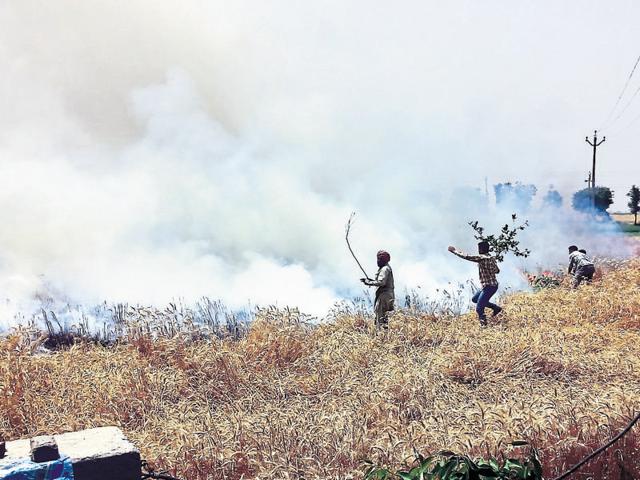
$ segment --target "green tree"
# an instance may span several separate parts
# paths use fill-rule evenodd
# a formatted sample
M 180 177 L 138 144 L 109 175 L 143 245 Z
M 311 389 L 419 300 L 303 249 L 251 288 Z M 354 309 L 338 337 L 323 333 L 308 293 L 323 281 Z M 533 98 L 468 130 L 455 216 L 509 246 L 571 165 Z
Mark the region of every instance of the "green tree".
M 551 186 L 543 198 L 543 202 L 545 206 L 557 207 L 561 207 L 563 200 L 561 194 Z
M 532 184 L 523 184 L 520 182 L 510 183 L 512 182 L 507 182 L 503 183 L 494 184 L 494 190 L 497 204 L 499 205 L 503 204 L 517 209 L 521 211 L 527 211 L 530 207 L 533 198 L 536 194 L 537 190 L 536 186 Z
M 625 195 L 631 198 L 628 203 L 630 213 L 634 214 L 634 225 L 637 225 L 637 215 L 640 210 L 640 189 L 634 185 L 632 185 L 631 190 Z
M 572 205 L 575 210 L 594 213 L 597 214 L 606 214 L 606 211 L 613 202 L 613 191 L 607 187 L 596 187 L 594 188 L 586 188 L 575 192 L 573 196 Z

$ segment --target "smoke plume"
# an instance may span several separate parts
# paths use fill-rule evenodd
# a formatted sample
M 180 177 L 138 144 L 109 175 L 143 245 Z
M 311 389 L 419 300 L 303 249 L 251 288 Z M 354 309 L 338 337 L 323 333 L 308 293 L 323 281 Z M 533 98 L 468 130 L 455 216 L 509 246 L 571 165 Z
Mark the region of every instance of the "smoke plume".
M 557 167 L 561 159 L 573 168 L 582 162 L 560 136 L 585 134 L 575 120 L 585 113 L 574 108 L 590 89 L 580 83 L 569 91 L 550 88 L 557 79 L 549 70 L 565 70 L 560 61 L 547 56 L 549 44 L 538 47 L 529 35 L 545 35 L 562 27 L 552 14 L 543 22 L 524 23 L 534 7 L 510 9 L 508 30 L 497 34 L 497 20 L 472 3 L 465 3 L 463 16 L 453 7 L 412 2 L 377 7 L 365 2 L 290 2 L 121 1 L 43 2 L 24 0 L 0 4 L 0 139 L 0 289 L 3 298 L 2 323 L 10 324 L 15 313 L 35 308 L 42 296 L 53 295 L 72 303 L 93 304 L 103 301 L 162 304 L 180 297 L 189 302 L 205 295 L 238 307 L 247 304 L 294 306 L 321 316 L 338 300 L 361 293 L 360 274 L 344 246 L 344 225 L 351 211 L 358 211 L 352 241 L 371 275 L 375 273 L 375 251 L 390 250 L 399 292 L 419 287 L 425 292 L 475 276 L 475 267 L 447 253 L 449 243 L 471 251 L 476 247 L 468 221 L 477 219 L 491 229 L 511 220 L 512 207 L 496 208 L 484 184 L 520 180 L 539 184 L 539 198 L 551 182 L 564 194 L 582 187 L 581 179 Z M 502 281 L 517 288 L 523 285 L 517 270 L 563 261 L 568 243 L 578 243 L 594 253 L 625 253 L 593 233 L 593 225 L 567 209 L 545 210 L 537 202 L 524 216 L 532 223 L 521 239 L 534 253 L 528 261 L 508 259 Z M 534 130 L 537 140 L 515 134 L 514 127 Z M 594 83 L 605 82 L 604 74 L 588 70 Z M 574 40 L 565 37 L 560 48 L 571 50 Z M 586 17 L 584 29 L 601 17 Z M 554 5 L 562 19 L 571 13 Z M 523 82 L 535 71 L 537 82 Z

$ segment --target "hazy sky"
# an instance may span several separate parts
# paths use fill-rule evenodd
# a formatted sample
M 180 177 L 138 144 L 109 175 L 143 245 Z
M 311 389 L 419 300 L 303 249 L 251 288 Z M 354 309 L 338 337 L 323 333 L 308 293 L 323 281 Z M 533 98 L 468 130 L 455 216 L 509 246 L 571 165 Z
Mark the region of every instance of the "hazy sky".
M 291 303 L 304 296 L 316 310 L 352 287 L 352 265 L 343 257 L 342 228 L 350 210 L 361 212 L 360 241 L 366 255 L 389 244 L 406 259 L 405 272 L 418 284 L 439 283 L 430 276 L 449 277 L 447 256 L 426 259 L 426 245 L 439 252 L 448 238 L 461 240 L 468 204 L 448 202 L 451 190 L 517 180 L 538 184 L 542 194 L 551 183 L 566 196 L 582 187 L 591 163 L 591 150 L 583 138 L 601 126 L 608 139 L 600 148 L 597 181 L 615 189 L 616 209 L 626 209 L 625 194 L 632 183 L 640 184 L 640 95 L 616 118 L 640 87 L 640 67 L 614 115 L 609 115 L 640 52 L 640 1 L 455 1 L 445 2 L 283 1 L 109 0 L 56 1 L 4 0 L 0 4 L 0 200 L 4 230 L 0 235 L 1 285 L 9 296 L 31 291 L 43 275 L 61 289 L 81 298 L 124 298 L 157 301 L 186 292 L 218 294 L 238 303 L 250 297 Z

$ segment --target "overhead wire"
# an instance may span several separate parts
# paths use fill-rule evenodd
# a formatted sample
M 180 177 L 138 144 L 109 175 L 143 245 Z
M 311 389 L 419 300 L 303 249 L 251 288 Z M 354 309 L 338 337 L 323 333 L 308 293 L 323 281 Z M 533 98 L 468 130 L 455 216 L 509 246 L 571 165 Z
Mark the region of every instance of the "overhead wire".
M 633 95 L 622 110 L 614 119 L 609 126 L 613 126 L 617 120 L 621 118 L 621 117 L 626 111 L 640 91 L 640 86 L 638 86 Z
M 626 131 L 640 120 L 640 114 L 638 114 L 633 120 L 623 127 L 616 130 L 609 134 L 611 136 L 616 136 Z
M 628 77 L 620 94 L 619 94 L 615 103 L 604 123 L 599 129 L 604 129 L 616 122 L 620 117 L 626 110 L 640 90 L 640 86 L 636 91 L 631 99 L 624 108 L 621 113 L 610 122 L 611 118 L 613 115 L 625 94 L 628 87 L 640 61 L 640 57 L 639 55 Z

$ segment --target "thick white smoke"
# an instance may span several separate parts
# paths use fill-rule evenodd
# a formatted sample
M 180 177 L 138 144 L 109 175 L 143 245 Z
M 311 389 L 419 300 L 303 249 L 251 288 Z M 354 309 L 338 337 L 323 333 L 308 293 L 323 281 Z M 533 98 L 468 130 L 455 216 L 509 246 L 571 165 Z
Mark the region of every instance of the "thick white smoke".
M 9 324 L 16 311 L 33 308 L 39 295 L 53 291 L 71 301 L 90 304 L 105 300 L 162 304 L 179 297 L 191 301 L 205 295 L 239 306 L 248 303 L 290 305 L 321 316 L 336 300 L 359 293 L 359 273 L 344 247 L 344 225 L 352 209 L 359 212 L 352 239 L 372 275 L 376 250 L 389 249 L 400 289 L 421 286 L 425 292 L 475 275 L 474 267 L 447 254 L 447 244 L 474 249 L 472 233 L 466 222 L 476 218 L 494 228 L 510 218 L 511 210 L 496 211 L 479 190 L 485 183 L 519 179 L 575 189 L 582 185 L 555 168 L 558 158 L 575 158 L 549 128 L 536 131 L 545 135 L 533 148 L 530 139 L 502 138 L 502 150 L 494 151 L 498 137 L 518 118 L 529 128 L 537 119 L 561 112 L 550 121 L 565 124 L 576 116 L 567 103 L 581 103 L 581 90 L 571 98 L 565 90 L 531 100 L 552 77 L 538 74 L 536 86 L 527 89 L 516 80 L 533 68 L 519 59 L 520 52 L 502 43 L 500 36 L 490 35 L 483 42 L 496 50 L 487 57 L 476 40 L 493 21 L 476 6 L 466 5 L 466 11 L 482 20 L 474 23 L 450 8 L 427 9 L 416 1 L 388 10 L 339 2 L 302 6 L 298 3 L 173 1 L 149 2 L 64 1 L 44 3 L 26 0 L 0 3 L 0 216 L 0 290 L 3 298 L 2 323 Z M 541 212 L 530 212 L 531 227 L 522 238 L 534 253 L 529 265 L 564 260 L 568 243 L 581 243 L 591 250 L 609 250 L 567 211 Z M 516 286 L 521 262 L 512 261 L 503 277 Z M 489 78 L 468 78 L 472 70 Z M 525 42 L 538 59 L 544 54 Z M 562 97 L 564 109 L 552 104 Z M 560 26 L 550 23 L 543 32 Z

